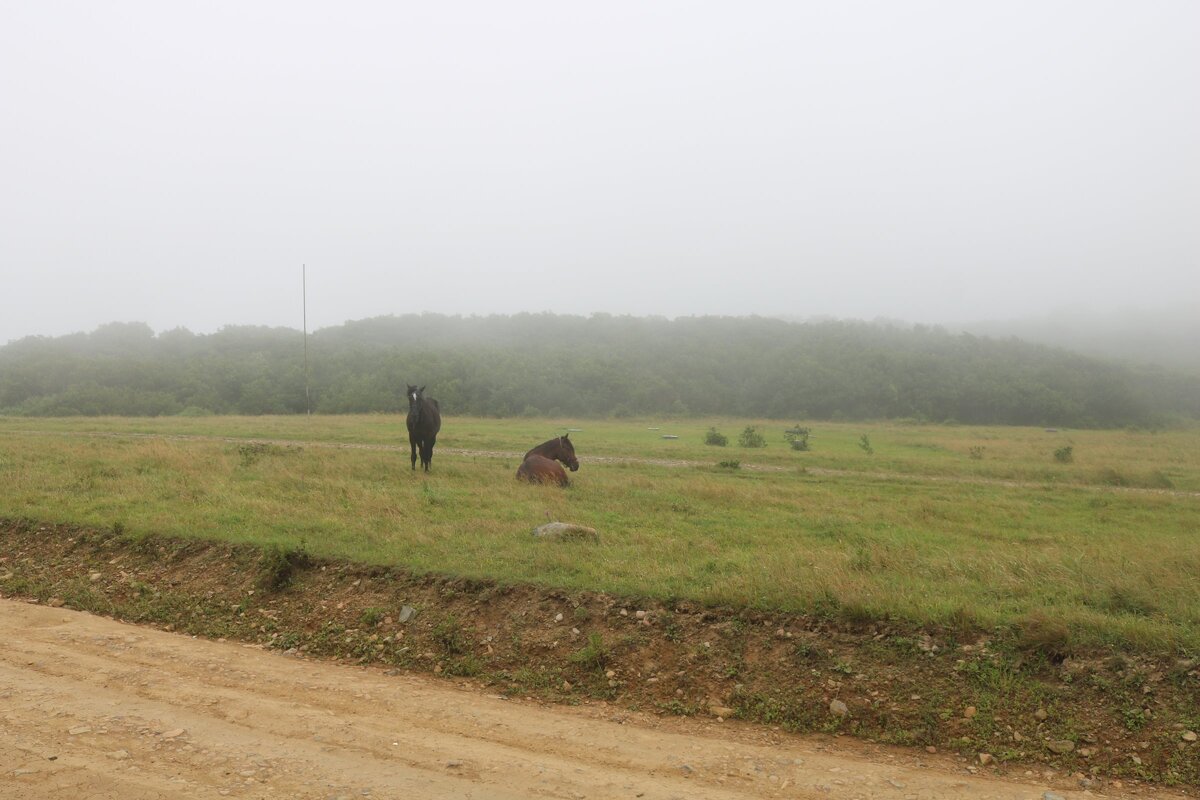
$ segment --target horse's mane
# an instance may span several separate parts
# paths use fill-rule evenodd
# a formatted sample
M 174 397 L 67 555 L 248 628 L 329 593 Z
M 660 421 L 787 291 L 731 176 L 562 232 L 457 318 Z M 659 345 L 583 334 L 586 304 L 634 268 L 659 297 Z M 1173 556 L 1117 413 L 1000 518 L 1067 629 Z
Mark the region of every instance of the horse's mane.
M 560 442 L 561 437 L 555 437 L 531 448 L 525 455 L 526 459 L 531 455 L 546 455 L 546 451 L 550 450 L 553 445 Z

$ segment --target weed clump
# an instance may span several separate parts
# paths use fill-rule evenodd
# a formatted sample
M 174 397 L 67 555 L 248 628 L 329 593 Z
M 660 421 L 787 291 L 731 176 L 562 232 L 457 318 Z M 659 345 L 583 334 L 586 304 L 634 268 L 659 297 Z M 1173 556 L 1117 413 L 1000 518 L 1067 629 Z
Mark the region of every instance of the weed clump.
M 265 457 L 272 457 L 301 452 L 303 448 L 291 446 L 286 447 L 264 442 L 251 442 L 237 446 L 237 451 L 240 458 L 240 466 L 249 467 Z
M 1028 654 L 1041 656 L 1055 664 L 1060 663 L 1070 656 L 1073 650 L 1070 632 L 1064 623 L 1040 613 L 1035 613 L 1026 616 L 1019 624 L 1017 632 L 1017 647 Z
M 264 551 L 259 564 L 259 575 L 255 585 L 261 590 L 271 592 L 281 591 L 291 585 L 297 572 L 311 564 L 311 558 L 303 546 L 287 549 L 275 543 Z
M 589 637 L 588 643 L 579 650 L 571 654 L 570 658 L 572 662 L 587 670 L 601 671 L 606 665 L 610 656 L 609 650 L 604 643 L 600 633 L 592 633 Z
M 432 634 L 433 639 L 446 653 L 451 655 L 464 653 L 467 649 L 467 640 L 461 624 L 454 615 L 450 614 L 434 627 Z
M 1073 446 L 1067 445 L 1054 450 L 1054 458 L 1056 462 L 1065 464 L 1072 463 L 1074 459 L 1073 452 Z

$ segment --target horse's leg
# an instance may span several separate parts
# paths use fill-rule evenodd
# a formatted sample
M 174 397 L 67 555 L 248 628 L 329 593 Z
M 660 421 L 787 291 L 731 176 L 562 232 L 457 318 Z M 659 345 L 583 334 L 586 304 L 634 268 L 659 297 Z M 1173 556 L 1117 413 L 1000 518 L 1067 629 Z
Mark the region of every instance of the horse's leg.
M 426 467 L 426 471 L 429 471 L 431 465 L 433 452 L 436 441 L 436 432 L 428 438 L 426 445 L 427 450 L 424 459 Z
M 410 437 L 411 461 L 412 468 L 414 471 L 417 459 L 417 445 L 416 440 Z

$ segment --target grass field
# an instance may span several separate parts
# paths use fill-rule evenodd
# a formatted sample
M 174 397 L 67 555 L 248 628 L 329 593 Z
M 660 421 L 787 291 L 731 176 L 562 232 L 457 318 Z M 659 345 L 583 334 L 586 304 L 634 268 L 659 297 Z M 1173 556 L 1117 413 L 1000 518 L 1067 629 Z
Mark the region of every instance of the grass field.
M 411 472 L 401 416 L 311 417 L 104 419 L 0 419 L 0 515 L 238 542 L 274 543 L 319 554 L 437 573 L 700 602 L 981 629 L 1030 627 L 1042 619 L 1065 623 L 1074 643 L 1159 652 L 1200 651 L 1200 431 L 1072 431 L 889 424 L 811 423 L 811 451 L 792 452 L 782 438 L 786 423 L 748 420 L 622 421 L 446 419 L 431 475 Z M 582 466 L 569 490 L 519 485 L 513 480 L 518 453 L 571 427 Z M 528 531 L 548 519 L 582 523 L 600 530 L 600 544 L 535 542 Z M 767 437 L 766 448 L 739 448 L 737 435 L 749 424 Z M 710 425 L 729 436 L 724 449 L 702 444 Z M 403 446 L 403 450 L 327 446 L 352 444 Z M 1070 446 L 1072 461 L 1056 461 L 1055 452 Z

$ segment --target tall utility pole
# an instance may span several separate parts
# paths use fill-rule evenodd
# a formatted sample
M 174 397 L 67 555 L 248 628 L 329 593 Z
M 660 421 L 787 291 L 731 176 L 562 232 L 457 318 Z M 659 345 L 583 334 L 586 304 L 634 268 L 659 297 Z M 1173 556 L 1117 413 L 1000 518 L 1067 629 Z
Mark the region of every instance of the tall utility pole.
M 303 325 L 304 357 L 305 393 L 306 397 L 306 411 L 307 415 L 311 416 L 311 405 L 307 339 L 307 323 L 306 300 L 306 265 L 302 265 L 302 303 Z

